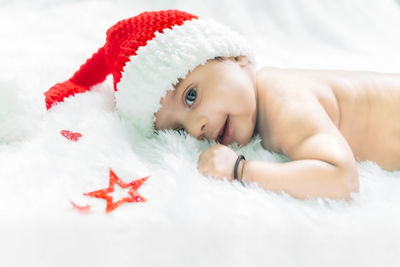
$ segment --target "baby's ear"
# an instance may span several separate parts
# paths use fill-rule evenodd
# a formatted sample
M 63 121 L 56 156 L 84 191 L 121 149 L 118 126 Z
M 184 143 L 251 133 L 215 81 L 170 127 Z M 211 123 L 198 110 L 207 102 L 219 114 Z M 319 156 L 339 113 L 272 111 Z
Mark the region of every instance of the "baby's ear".
M 239 67 L 245 67 L 249 65 L 251 63 L 246 56 L 237 56 L 239 57 L 235 57 L 235 61 L 241 66 Z

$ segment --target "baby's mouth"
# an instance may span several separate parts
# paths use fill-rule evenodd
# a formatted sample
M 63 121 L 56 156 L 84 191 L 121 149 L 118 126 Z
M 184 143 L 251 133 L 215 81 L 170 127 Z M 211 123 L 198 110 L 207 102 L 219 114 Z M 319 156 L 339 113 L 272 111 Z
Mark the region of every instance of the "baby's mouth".
M 222 143 L 222 141 L 226 131 L 228 119 L 226 119 L 225 123 L 221 131 L 220 132 L 220 133 L 217 138 L 218 143 Z

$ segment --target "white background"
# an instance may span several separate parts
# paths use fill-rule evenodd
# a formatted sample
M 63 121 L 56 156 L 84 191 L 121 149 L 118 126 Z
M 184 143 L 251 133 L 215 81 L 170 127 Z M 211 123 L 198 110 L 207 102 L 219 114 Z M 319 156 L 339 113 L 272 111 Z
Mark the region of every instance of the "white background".
M 196 171 L 197 157 L 209 144 L 167 133 L 146 142 L 135 142 L 134 133 L 127 132 L 113 109 L 110 80 L 87 93 L 71 98 L 50 112 L 46 112 L 43 93 L 54 84 L 68 79 L 104 42 L 106 30 L 119 20 L 148 10 L 181 9 L 203 17 L 212 17 L 244 35 L 254 44 L 259 67 L 266 65 L 279 67 L 363 70 L 400 73 L 400 8 L 398 2 L 387 0 L 333 0 L 195 1 L 54 1 L 2 1 L 0 12 L 0 266 L 399 266 L 400 240 L 400 172 L 384 172 L 372 162 L 359 163 L 360 193 L 355 193 L 351 202 L 320 200 L 299 201 L 284 194 L 275 194 L 258 188 L 254 185 L 244 188 L 239 184 L 204 177 Z M 138 191 L 148 202 L 125 204 L 106 216 L 104 201 L 83 196 L 82 193 L 107 187 L 109 167 L 126 182 L 151 174 L 149 179 Z M 281 157 L 263 150 L 257 140 L 244 148 L 235 148 L 249 159 L 280 161 Z M 83 137 L 76 143 L 68 142 L 59 132 L 65 129 L 82 133 Z M 83 216 L 71 207 L 70 200 L 82 205 L 92 205 L 91 213 Z

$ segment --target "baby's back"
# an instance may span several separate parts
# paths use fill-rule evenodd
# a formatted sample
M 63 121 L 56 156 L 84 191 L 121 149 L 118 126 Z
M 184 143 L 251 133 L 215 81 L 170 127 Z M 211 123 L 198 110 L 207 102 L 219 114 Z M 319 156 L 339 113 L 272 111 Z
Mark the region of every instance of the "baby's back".
M 369 72 L 344 72 L 337 71 L 325 73 L 324 78 L 330 86 L 338 101 L 340 118 L 338 127 L 341 132 L 349 143 L 357 160 L 371 160 L 376 162 L 386 169 L 396 169 L 400 168 L 400 75 L 375 73 Z
M 348 142 L 356 159 L 361 161 L 368 160 L 376 162 L 382 167 L 389 170 L 400 169 L 400 74 L 386 74 L 370 72 L 362 72 L 327 70 L 286 70 L 266 68 L 259 71 L 272 75 L 276 75 L 282 83 L 293 83 L 298 79 L 299 87 L 311 96 L 315 96 L 323 107 L 332 121 Z M 291 88 L 294 86 L 280 86 L 280 88 Z

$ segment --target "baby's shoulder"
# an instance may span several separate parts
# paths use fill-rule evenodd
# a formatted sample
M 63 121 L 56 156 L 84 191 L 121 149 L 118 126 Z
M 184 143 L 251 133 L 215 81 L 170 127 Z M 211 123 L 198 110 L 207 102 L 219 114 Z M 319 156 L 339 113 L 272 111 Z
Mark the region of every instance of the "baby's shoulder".
M 276 148 L 271 150 L 279 152 L 279 146 L 286 141 L 281 138 L 289 135 L 286 133 L 291 132 L 296 135 L 301 135 L 302 131 L 306 131 L 303 121 L 306 115 L 308 121 L 314 119 L 319 120 L 321 113 L 334 113 L 335 107 L 335 98 L 328 84 L 324 82 L 311 72 L 298 70 L 292 70 L 267 67 L 260 69 L 258 74 L 257 83 L 259 110 L 258 119 L 259 131 L 265 144 L 269 144 L 269 148 Z
M 328 82 L 323 79 L 316 73 L 312 71 L 307 71 L 292 69 L 283 69 L 272 67 L 262 67 L 257 73 L 256 84 L 260 103 L 268 105 L 271 108 L 279 108 L 283 105 L 289 105 L 294 104 L 291 102 L 298 102 L 300 97 L 302 100 L 316 98 L 314 97 L 321 98 L 320 96 L 329 92 L 330 87 Z

